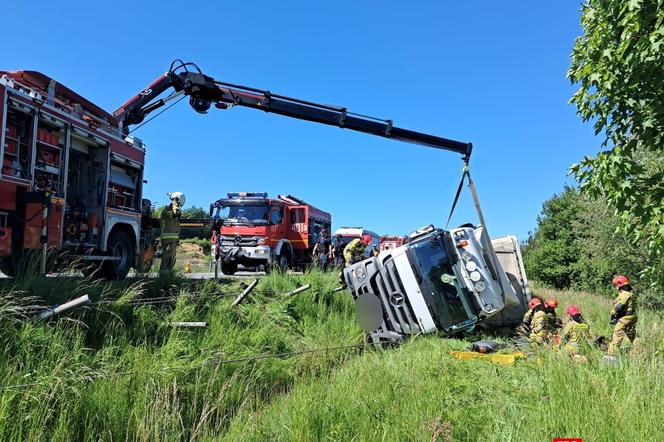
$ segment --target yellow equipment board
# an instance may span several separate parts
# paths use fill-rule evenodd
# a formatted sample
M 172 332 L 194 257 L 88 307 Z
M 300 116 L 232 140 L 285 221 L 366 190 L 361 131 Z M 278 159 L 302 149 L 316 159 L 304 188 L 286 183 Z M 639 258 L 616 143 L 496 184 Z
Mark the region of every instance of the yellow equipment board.
M 498 354 L 485 354 L 477 352 L 467 351 L 453 351 L 449 353 L 454 357 L 461 360 L 482 359 L 491 361 L 493 363 L 504 365 L 514 364 L 517 359 L 525 358 L 525 354 L 521 352 Z

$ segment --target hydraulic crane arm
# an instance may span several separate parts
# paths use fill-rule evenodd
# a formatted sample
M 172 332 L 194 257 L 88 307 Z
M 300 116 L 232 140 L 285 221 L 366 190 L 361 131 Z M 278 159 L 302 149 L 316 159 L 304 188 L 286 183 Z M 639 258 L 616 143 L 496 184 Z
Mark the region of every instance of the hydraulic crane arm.
M 268 91 L 217 81 L 201 72 L 195 64 L 180 62 L 180 66 L 174 68 L 175 61 L 169 71 L 114 112 L 114 116 L 120 120 L 125 127 L 142 122 L 146 115 L 162 106 L 172 99 L 183 94 L 189 97 L 190 104 L 198 113 L 206 113 L 213 103 L 218 109 L 226 109 L 235 106 L 249 107 L 290 117 L 339 127 L 393 139 L 456 152 L 463 154 L 465 160 L 469 160 L 472 150 L 472 144 L 453 140 L 397 127 L 393 125 L 392 120 L 382 120 L 349 112 L 343 107 L 319 104 L 275 94 Z M 175 92 L 165 99 L 155 99 L 169 88 L 173 88 Z M 196 68 L 196 72 L 189 70 L 188 67 Z

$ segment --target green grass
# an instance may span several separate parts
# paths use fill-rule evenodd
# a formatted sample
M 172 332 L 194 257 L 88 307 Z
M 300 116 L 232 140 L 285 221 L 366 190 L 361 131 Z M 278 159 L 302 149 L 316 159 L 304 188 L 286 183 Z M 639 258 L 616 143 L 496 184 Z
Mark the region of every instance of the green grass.
M 592 353 L 588 365 L 574 363 L 562 354 L 542 353 L 539 364 L 533 359 L 510 366 L 496 366 L 483 362 L 454 360 L 448 351 L 466 348 L 468 342 L 431 336 L 414 339 L 397 349 L 384 350 L 356 348 L 235 362 L 229 360 L 362 343 L 363 339 L 347 292 L 331 292 L 337 286 L 336 275 L 313 272 L 303 275 L 274 273 L 262 278 L 256 290 L 238 308 L 231 308 L 232 301 L 242 289 L 239 282 L 188 281 L 174 277 L 109 284 L 70 278 L 28 278 L 0 284 L 0 440 L 306 440 L 477 440 L 550 441 L 553 436 L 581 436 L 590 441 L 664 440 L 664 412 L 659 402 L 664 395 L 664 328 L 660 314 L 642 311 L 638 328 L 644 342 L 638 353 L 610 367 L 601 363 L 601 352 Z M 558 294 L 562 307 L 571 301 L 580 305 L 596 334 L 609 335 L 608 315 L 609 301 L 587 294 L 567 292 Z M 96 304 L 48 321 L 26 320 L 24 307 L 39 303 L 54 304 L 84 293 L 88 293 Z M 173 321 L 208 321 L 209 327 L 203 330 L 179 330 L 168 325 Z M 179 296 L 176 302 L 136 305 L 137 300 Z M 313 289 L 289 298 L 280 295 L 308 282 Z

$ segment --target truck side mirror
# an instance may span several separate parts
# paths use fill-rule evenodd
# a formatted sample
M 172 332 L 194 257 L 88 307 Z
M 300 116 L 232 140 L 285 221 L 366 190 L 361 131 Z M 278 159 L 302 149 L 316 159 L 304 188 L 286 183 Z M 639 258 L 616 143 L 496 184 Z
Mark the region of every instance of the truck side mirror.
M 209 211 L 209 216 L 211 217 L 213 216 L 214 208 L 214 204 L 210 204 Z

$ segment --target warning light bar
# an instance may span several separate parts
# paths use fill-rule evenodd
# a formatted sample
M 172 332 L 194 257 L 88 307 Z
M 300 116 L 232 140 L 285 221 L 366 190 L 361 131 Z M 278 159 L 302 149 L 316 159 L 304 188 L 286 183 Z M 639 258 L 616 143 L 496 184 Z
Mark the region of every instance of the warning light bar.
M 267 192 L 228 192 L 226 196 L 230 199 L 235 198 L 251 198 L 266 199 L 267 197 Z

